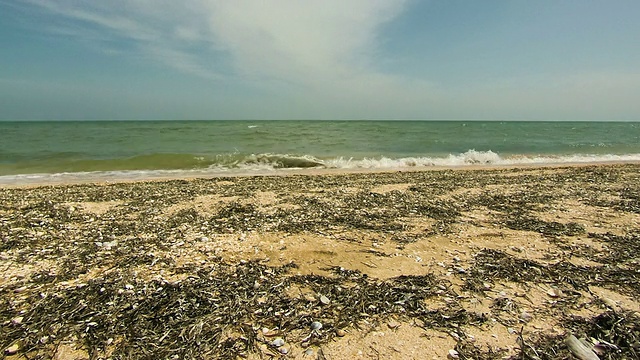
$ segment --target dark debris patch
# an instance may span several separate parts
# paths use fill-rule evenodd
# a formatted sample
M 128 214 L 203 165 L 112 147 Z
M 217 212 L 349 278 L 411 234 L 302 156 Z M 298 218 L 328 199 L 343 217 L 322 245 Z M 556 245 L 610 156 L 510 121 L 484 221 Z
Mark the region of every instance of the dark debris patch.
M 108 354 L 116 358 L 234 358 L 259 351 L 259 346 L 268 342 L 261 333 L 263 328 L 277 328 L 283 335 L 308 332 L 312 321 L 321 321 L 324 329 L 309 340 L 311 344 L 320 345 L 333 339 L 335 329 L 359 325 L 361 321 L 378 322 L 391 316 L 415 319 L 425 328 L 455 329 L 462 324 L 479 324 L 485 320 L 462 309 L 428 309 L 424 300 L 442 293 L 443 285 L 432 275 L 399 277 L 383 281 L 372 279 L 356 271 L 338 268 L 330 269 L 336 276 L 328 277 L 314 275 L 292 276 L 287 273 L 295 264 L 279 267 L 268 267 L 258 262 L 247 262 L 234 265 L 219 263 L 210 268 L 190 269 L 190 275 L 179 281 L 170 282 L 158 279 L 143 280 L 128 272 L 116 271 L 95 279 L 63 289 L 51 286 L 29 294 L 26 309 L 13 307 L 11 300 L 13 292 L 8 289 L 0 290 L 0 302 L 4 305 L 0 311 L 0 347 L 4 349 L 17 342 L 21 344 L 22 353 L 38 354 L 29 358 L 49 358 L 52 354 L 52 344 L 75 339 L 93 359 Z M 302 296 L 287 295 L 286 288 L 292 286 L 309 290 L 317 297 L 312 301 Z M 325 304 L 317 300 L 321 294 L 331 301 Z M 11 321 L 18 316 L 23 318 L 17 323 Z M 293 337 L 287 341 L 300 341 Z
M 588 236 L 593 239 L 606 243 L 606 251 L 603 253 L 599 253 L 596 257 L 597 261 L 608 264 L 621 263 L 628 263 L 638 269 L 640 269 L 640 229 L 636 229 L 635 233 L 630 233 L 622 236 L 613 234 L 609 232 L 603 234 L 593 233 L 589 233 Z
M 521 230 L 537 232 L 546 236 L 573 236 L 585 233 L 585 229 L 583 225 L 573 222 L 565 224 L 553 221 L 549 222 L 536 218 L 525 216 L 518 216 L 506 219 L 504 225 L 508 228 L 514 230 Z
M 542 264 L 532 260 L 518 258 L 501 251 L 490 249 L 484 249 L 475 256 L 472 267 L 468 270 L 469 274 L 464 285 L 464 289 L 480 292 L 484 290 L 484 283 L 500 279 L 523 284 L 536 284 L 543 283 L 570 291 L 588 290 L 589 286 L 599 286 L 613 289 L 632 296 L 640 296 L 640 271 L 622 268 L 614 265 L 578 266 L 564 260 L 548 265 Z M 562 301 L 568 301 L 572 298 L 568 297 Z
M 583 338 L 593 343 L 597 344 L 596 349 L 599 353 L 599 358 L 603 360 L 624 359 L 640 359 L 640 316 L 636 313 L 628 311 L 617 312 L 609 311 L 590 318 L 574 316 L 569 316 L 563 319 L 563 323 L 566 327 L 568 332 L 579 338 Z M 566 360 L 576 359 L 565 344 L 566 335 L 550 335 L 538 334 L 528 337 L 524 335 L 524 341 L 520 347 L 520 353 L 510 359 L 553 360 L 559 359 Z

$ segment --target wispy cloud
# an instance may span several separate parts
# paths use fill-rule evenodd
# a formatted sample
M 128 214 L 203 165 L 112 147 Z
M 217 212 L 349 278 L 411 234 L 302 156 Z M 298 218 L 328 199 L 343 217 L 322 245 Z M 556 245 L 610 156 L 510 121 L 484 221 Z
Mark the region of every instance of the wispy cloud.
M 106 2 L 90 2 L 74 0 L 21 0 L 25 3 L 72 22 L 66 28 L 67 35 L 73 33 L 81 39 L 85 34 L 83 28 L 91 28 L 90 34 L 95 41 L 95 27 L 107 37 L 128 40 L 137 44 L 136 49 L 155 61 L 183 72 L 209 79 L 235 78 L 264 88 L 285 84 L 296 91 L 303 91 L 318 97 L 340 101 L 339 92 L 347 101 L 363 101 L 370 99 L 387 99 L 399 96 L 407 102 L 407 80 L 380 71 L 375 67 L 379 56 L 379 34 L 382 26 L 402 13 L 407 6 L 408 0 L 274 0 L 270 1 L 256 0 L 189 0 L 182 2 L 163 0 L 113 0 Z M 423 95 L 428 85 L 410 81 L 410 87 L 419 86 Z M 222 72 L 223 67 L 232 71 Z
M 453 37 L 428 36 L 425 42 L 407 41 L 417 34 L 409 32 L 383 33 L 391 21 L 405 21 L 422 36 L 430 30 L 439 35 L 458 31 L 457 23 L 442 30 L 439 22 L 432 26 L 423 26 L 419 17 L 409 16 L 409 10 L 419 11 L 420 16 L 443 7 L 452 7 L 444 15 L 453 20 L 459 10 L 455 5 L 423 6 L 426 2 L 411 0 L 121 0 L 95 1 L 70 0 L 0 0 L 0 5 L 24 16 L 23 25 L 33 15 L 35 26 L 51 35 L 74 38 L 91 48 L 113 56 L 130 57 L 132 62 L 163 66 L 206 81 L 193 81 L 172 77 L 164 83 L 182 90 L 157 100 L 164 106 L 167 98 L 192 105 L 189 109 L 200 107 L 199 118 L 211 113 L 237 117 L 338 118 L 529 118 L 608 118 L 637 118 L 640 84 L 632 42 L 623 36 L 611 37 L 620 53 L 616 62 L 615 52 L 606 47 L 601 51 L 593 50 L 587 37 L 577 42 L 557 39 L 582 39 L 574 29 L 578 17 L 571 8 L 562 12 L 555 7 L 533 22 L 519 18 L 517 27 L 503 19 L 494 19 L 490 11 L 481 14 L 487 22 L 506 22 L 487 31 L 459 23 L 463 31 L 474 31 L 473 48 Z M 527 42 L 520 39 L 542 39 L 541 28 L 549 30 L 551 46 L 545 48 L 544 41 Z M 510 4 L 516 14 L 526 13 L 521 9 L 541 9 L 543 5 Z M 391 53 L 385 41 L 395 41 L 405 53 Z M 611 34 L 629 34 L 634 32 L 610 26 Z M 437 48 L 457 50 L 436 57 Z M 406 69 L 399 65 L 403 56 L 410 60 Z M 582 55 L 577 54 L 593 55 L 595 60 L 582 62 Z M 576 29 L 587 29 L 581 19 Z M 612 54 L 610 61 L 598 54 Z M 561 16 L 568 21 L 556 21 Z
M 44 29 L 59 35 L 72 36 L 89 43 L 94 47 L 102 47 L 105 53 L 114 53 L 113 44 L 122 41 L 133 42 L 135 50 L 151 60 L 183 72 L 209 79 L 218 79 L 222 77 L 211 64 L 210 59 L 205 59 L 198 55 L 198 49 L 184 50 L 190 43 L 204 40 L 196 35 L 198 30 L 192 30 L 193 18 L 201 15 L 195 9 L 186 11 L 175 2 L 163 1 L 137 1 L 115 0 L 107 2 L 89 2 L 70 0 L 23 0 L 24 4 L 35 7 L 60 19 Z

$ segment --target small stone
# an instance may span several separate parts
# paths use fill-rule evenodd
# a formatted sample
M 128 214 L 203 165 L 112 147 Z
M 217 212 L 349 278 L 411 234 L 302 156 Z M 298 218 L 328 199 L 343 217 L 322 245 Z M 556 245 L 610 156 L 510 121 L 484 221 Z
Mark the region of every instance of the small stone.
M 289 353 L 290 352 L 290 348 L 287 346 L 283 346 L 278 349 L 278 350 L 281 354 L 285 355 Z
M 24 317 L 20 316 L 12 319 L 11 322 L 14 325 L 21 325 L 23 321 Z
M 560 289 L 554 288 L 552 288 L 547 291 L 547 293 L 548 295 L 553 298 L 558 298 L 563 296 L 564 295 L 562 291 Z
M 285 343 L 285 341 L 281 338 L 277 338 L 271 342 L 271 346 L 272 345 L 276 347 L 280 347 L 284 345 Z
M 304 353 L 307 356 L 312 356 L 314 354 L 314 350 L 310 348 L 307 348 Z
M 525 311 L 524 311 L 519 315 L 520 320 L 526 323 L 532 320 L 533 318 L 533 316 L 529 313 Z
M 468 336 L 467 334 L 467 341 L 471 343 L 475 343 L 476 342 L 476 338 L 474 336 L 469 334 Z
M 456 350 L 452 349 L 451 348 L 448 352 L 447 358 L 450 359 L 459 359 L 459 354 Z
M 311 323 L 311 326 L 312 330 L 316 331 L 321 329 L 323 327 L 322 323 L 318 322 L 319 321 L 315 321 Z
M 326 305 L 330 304 L 330 299 L 324 295 L 321 295 L 320 298 L 320 303 L 324 305 Z
M 340 337 L 344 337 L 346 335 L 346 331 L 342 329 L 337 329 L 335 332 L 336 336 Z

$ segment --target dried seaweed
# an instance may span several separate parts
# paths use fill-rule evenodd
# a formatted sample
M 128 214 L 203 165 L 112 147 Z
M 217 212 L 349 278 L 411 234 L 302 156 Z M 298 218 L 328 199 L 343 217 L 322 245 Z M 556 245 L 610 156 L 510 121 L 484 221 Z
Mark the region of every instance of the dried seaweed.
M 350 328 L 368 331 L 390 318 L 454 334 L 460 359 L 502 359 L 506 352 L 474 345 L 460 328 L 467 326 L 482 326 L 490 317 L 507 326 L 518 326 L 519 302 L 507 296 L 490 294 L 486 290 L 502 280 L 521 284 L 524 289 L 536 286 L 561 289 L 564 295 L 545 308 L 548 315 L 562 319 L 564 327 L 579 337 L 592 337 L 617 346 L 602 358 L 638 358 L 638 315 L 621 309 L 591 318 L 571 317 L 572 311 L 585 305 L 581 302 L 592 286 L 605 287 L 625 295 L 640 296 L 637 229 L 589 234 L 591 240 L 604 244 L 605 252 L 566 240 L 585 234 L 585 224 L 542 220 L 540 213 L 552 208 L 561 211 L 565 200 L 632 213 L 638 209 L 638 165 L 565 168 L 539 175 L 525 169 L 505 169 L 479 172 L 439 171 L 383 174 L 378 176 L 344 175 L 201 179 L 124 184 L 51 186 L 28 189 L 0 189 L 0 251 L 7 265 L 26 268 L 37 262 L 55 265 L 9 279 L 0 289 L 0 351 L 18 343 L 19 354 L 34 358 L 51 358 L 60 344 L 75 343 L 92 358 L 234 358 L 268 350 L 275 358 L 280 354 L 264 329 L 277 333 L 288 342 L 320 346 L 332 341 L 337 329 Z M 428 241 L 431 235 L 453 240 L 460 226 L 482 227 L 487 225 L 543 235 L 566 254 L 565 258 L 550 253 L 547 261 L 527 259 L 525 252 L 514 256 L 500 250 L 480 249 L 462 271 L 448 274 L 465 283 L 461 290 L 493 296 L 489 315 L 467 311 L 449 278 L 429 273 L 379 280 L 352 269 L 336 267 L 326 269 L 332 276 L 295 275 L 294 264 L 274 268 L 259 261 L 231 262 L 206 252 L 203 263 L 186 262 L 163 253 L 208 242 L 212 238 L 250 233 L 330 234 L 335 239 L 351 239 L 346 230 L 355 230 L 376 239 L 396 241 L 399 249 L 411 242 Z M 530 335 L 525 329 L 520 353 L 515 358 L 570 358 L 561 337 Z M 190 207 L 167 212 L 172 205 L 210 195 L 238 199 L 200 212 Z M 279 200 L 269 210 L 248 201 L 258 191 L 272 191 Z M 103 212 L 92 213 L 73 204 L 84 202 L 115 202 Z M 374 192 L 375 187 L 396 184 L 407 184 L 407 191 Z M 467 211 L 486 213 L 488 220 L 468 220 Z M 428 299 L 447 299 L 441 308 L 428 307 Z M 307 339 L 313 321 L 322 322 L 323 328 Z M 570 258 L 581 257 L 595 262 L 590 265 L 576 265 Z M 388 257 L 384 251 L 364 250 L 375 256 Z M 356 191 L 341 191 L 345 184 Z M 479 194 L 466 189 L 483 189 Z
M 268 267 L 257 262 L 248 262 L 234 266 L 219 263 L 215 267 L 198 270 L 197 276 L 190 276 L 181 281 L 143 280 L 130 273 L 115 272 L 69 288 L 52 288 L 48 291 L 30 295 L 25 301 L 32 305 L 22 311 L 8 304 L 0 314 L 3 331 L 0 336 L 0 346 L 5 348 L 19 340 L 25 352 L 46 353 L 50 342 L 75 339 L 94 357 L 108 353 L 120 358 L 160 357 L 201 358 L 213 357 L 230 358 L 257 351 L 262 328 L 276 328 L 284 334 L 307 330 L 313 320 L 322 321 L 324 331 L 312 339 L 315 345 L 331 340 L 334 329 L 357 325 L 361 319 L 381 319 L 393 315 L 421 319 L 426 327 L 449 327 L 452 322 L 469 323 L 467 313 L 460 308 L 453 313 L 427 309 L 423 299 L 437 295 L 436 280 L 433 276 L 402 276 L 382 282 L 367 277 L 356 271 L 332 269 L 338 276 L 334 278 L 314 275 L 288 276 L 287 272 L 294 264 L 278 268 Z M 283 290 L 291 285 L 312 290 L 312 294 L 321 294 L 332 300 L 327 305 L 298 296 L 290 296 Z M 18 325 L 10 321 L 18 316 L 23 317 Z M 5 289 L 0 293 L 4 299 L 10 290 Z

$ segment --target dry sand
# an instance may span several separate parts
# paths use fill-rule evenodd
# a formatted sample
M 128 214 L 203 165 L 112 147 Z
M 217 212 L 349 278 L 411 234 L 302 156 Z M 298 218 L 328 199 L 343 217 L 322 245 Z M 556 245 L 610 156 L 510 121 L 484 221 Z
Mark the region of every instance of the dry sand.
M 0 349 L 10 359 L 57 358 L 214 358 L 437 359 L 449 357 L 489 359 L 553 359 L 572 358 L 564 342 L 569 333 L 588 340 L 603 358 L 637 358 L 640 353 L 640 257 L 640 164 L 556 167 L 222 178 L 105 184 L 82 184 L 0 189 Z M 312 322 L 321 322 L 323 328 L 312 330 Z

